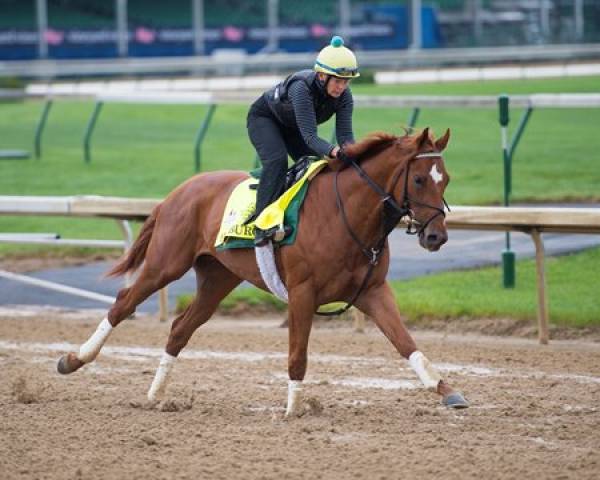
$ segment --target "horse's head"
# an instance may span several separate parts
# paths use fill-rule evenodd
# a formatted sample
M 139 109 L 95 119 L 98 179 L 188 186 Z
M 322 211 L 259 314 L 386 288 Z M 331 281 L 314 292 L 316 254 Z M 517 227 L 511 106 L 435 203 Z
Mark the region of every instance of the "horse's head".
M 408 209 L 409 222 L 408 233 L 418 234 L 420 245 L 430 251 L 437 251 L 448 240 L 444 209 L 446 205 L 444 198 L 444 193 L 450 179 L 445 167 L 441 152 L 446 148 L 450 135 L 449 129 L 441 138 L 435 140 L 427 127 L 421 134 L 409 137 L 396 145 L 405 159 L 404 168 L 397 173 L 400 177 L 394 189 L 397 202 Z
M 381 132 L 371 134 L 361 142 L 344 147 L 349 163 L 358 173 L 364 183 L 378 195 L 384 206 L 383 230 L 386 236 L 396 225 L 401 218 L 408 219 L 408 233 L 417 234 L 422 247 L 435 252 L 447 241 L 447 232 L 445 222 L 445 208 L 444 192 L 449 181 L 441 153 L 447 145 L 450 134 L 449 129 L 441 139 L 435 140 L 427 127 L 420 135 L 399 137 Z M 337 200 L 344 218 L 346 218 L 339 192 L 336 187 Z M 365 251 L 364 245 L 360 244 L 361 248 Z

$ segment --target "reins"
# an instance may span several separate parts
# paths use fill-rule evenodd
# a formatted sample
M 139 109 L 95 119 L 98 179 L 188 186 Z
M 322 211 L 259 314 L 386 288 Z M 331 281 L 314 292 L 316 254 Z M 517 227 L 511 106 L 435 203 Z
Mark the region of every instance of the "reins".
M 407 160 L 406 165 L 398 171 L 392 183 L 391 191 L 387 192 L 374 181 L 354 159 L 350 159 L 350 164 L 357 172 L 362 179 L 381 197 L 383 206 L 382 213 L 382 235 L 375 243 L 373 247 L 366 246 L 358 237 L 350 226 L 338 187 L 338 176 L 341 170 L 337 171 L 334 177 L 334 189 L 336 197 L 336 203 L 347 231 L 358 246 L 369 262 L 369 267 L 361 284 L 350 301 L 343 307 L 332 312 L 316 312 L 317 315 L 326 316 L 334 316 L 342 314 L 351 308 L 366 286 L 383 252 L 387 238 L 402 218 L 408 216 L 409 220 L 406 233 L 413 235 L 422 233 L 432 221 L 440 215 L 445 216 L 445 209 L 426 204 L 410 198 L 408 194 L 408 181 L 410 166 L 413 160 L 424 158 L 442 157 L 441 152 L 427 152 L 418 154 Z M 411 203 L 438 211 L 423 224 L 417 227 L 411 207 Z M 393 191 L 403 172 L 405 172 L 404 186 L 402 204 L 398 204 L 393 195 Z M 444 206 L 450 211 L 449 206 L 443 197 Z

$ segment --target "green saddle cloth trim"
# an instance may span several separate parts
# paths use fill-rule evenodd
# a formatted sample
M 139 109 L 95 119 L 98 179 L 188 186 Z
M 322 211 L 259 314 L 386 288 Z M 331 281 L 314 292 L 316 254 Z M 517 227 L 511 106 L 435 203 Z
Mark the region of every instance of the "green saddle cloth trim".
M 310 182 L 306 182 L 291 201 L 284 213 L 284 224 L 291 226 L 293 230 L 291 234 L 282 241 L 275 244 L 280 246 L 293 244 L 297 235 L 299 220 L 299 212 L 306 195 Z M 227 240 L 216 248 L 217 251 L 239 248 L 254 248 L 254 239 L 240 239 L 232 238 Z

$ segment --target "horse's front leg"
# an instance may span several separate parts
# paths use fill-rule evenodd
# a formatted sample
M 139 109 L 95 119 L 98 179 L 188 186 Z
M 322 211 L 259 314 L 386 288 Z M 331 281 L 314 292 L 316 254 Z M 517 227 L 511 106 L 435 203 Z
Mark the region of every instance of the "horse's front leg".
M 288 324 L 289 345 L 288 364 L 288 373 L 289 377 L 288 388 L 288 398 L 286 412 L 286 417 L 297 416 L 303 414 L 302 401 L 302 384 L 307 368 L 307 349 L 313 318 L 316 308 L 314 294 L 308 281 L 289 291 Z
M 443 404 L 453 408 L 467 408 L 469 404 L 461 393 L 457 392 L 446 382 L 442 378 L 438 371 L 417 347 L 401 318 L 394 296 L 388 284 L 385 282 L 364 292 L 357 301 L 356 305 L 362 312 L 371 317 L 384 334 L 391 342 L 402 356 L 408 360 L 410 365 L 426 388 L 434 390 L 443 397 Z

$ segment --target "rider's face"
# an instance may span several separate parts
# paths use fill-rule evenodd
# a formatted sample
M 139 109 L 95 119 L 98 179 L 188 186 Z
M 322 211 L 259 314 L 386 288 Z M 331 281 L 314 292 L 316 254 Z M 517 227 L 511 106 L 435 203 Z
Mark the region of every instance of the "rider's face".
M 350 79 L 334 77 L 335 76 L 329 76 L 329 81 L 325 84 L 327 84 L 327 93 L 332 97 L 337 98 L 342 95 L 345 90 L 348 86 Z M 320 78 L 324 81 L 328 80 L 327 79 L 327 75 L 322 74 L 324 75 Z

